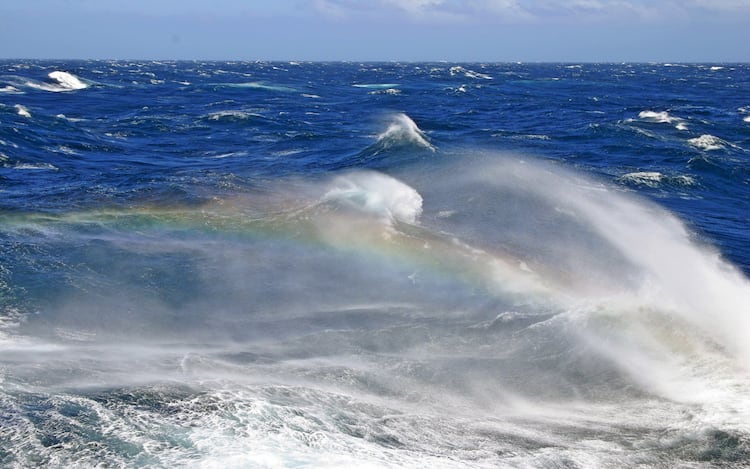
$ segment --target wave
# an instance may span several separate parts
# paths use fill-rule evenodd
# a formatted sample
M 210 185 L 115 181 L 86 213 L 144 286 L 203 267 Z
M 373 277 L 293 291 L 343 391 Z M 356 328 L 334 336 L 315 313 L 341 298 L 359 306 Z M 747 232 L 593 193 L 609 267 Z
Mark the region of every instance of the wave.
M 378 151 L 384 150 L 405 145 L 414 145 L 434 152 L 436 149 L 428 140 L 424 133 L 410 117 L 403 113 L 399 113 L 392 116 L 389 124 L 385 131 L 378 135 L 377 139 Z
M 260 114 L 256 113 L 237 110 L 221 110 L 223 111 L 218 111 L 208 114 L 207 119 L 215 121 L 224 120 L 245 120 L 253 118 L 266 118 Z
M 416 223 L 422 211 L 422 198 L 417 191 L 397 179 L 375 172 L 356 172 L 343 176 L 337 177 L 333 182 L 331 187 L 320 200 L 325 203 L 341 205 L 378 216 L 388 223 L 401 222 L 412 224 Z
M 22 117 L 30 118 L 32 117 L 30 113 L 29 109 L 22 105 L 18 104 L 17 104 L 13 107 L 17 110 L 17 114 Z
M 676 123 L 675 128 L 683 131 L 688 130 L 687 124 L 685 120 L 681 118 L 670 115 L 668 111 L 659 111 L 659 112 L 647 110 L 645 111 L 641 111 L 638 116 L 638 118 L 647 122 L 662 123 L 670 123 L 668 124 Z
M 371 89 L 379 89 L 396 88 L 400 86 L 399 84 L 395 83 L 373 83 L 371 84 L 353 84 L 352 87 Z
M 69 92 L 84 89 L 89 87 L 91 82 L 82 79 L 68 72 L 60 71 L 53 71 L 48 74 L 48 81 L 40 81 L 18 76 L 12 76 L 4 77 L 7 84 L 4 88 L 0 89 L 0 92 L 19 94 L 23 93 L 20 88 L 28 88 L 51 92 Z
M 294 88 L 288 86 L 269 84 L 262 82 L 244 82 L 242 83 L 217 83 L 213 86 L 229 87 L 234 88 L 244 88 L 261 90 L 279 92 L 290 93 L 294 93 L 299 91 Z
M 402 94 L 402 90 L 395 88 L 388 88 L 384 89 L 380 89 L 371 91 L 367 94 L 380 95 L 391 95 L 393 96 Z
M 651 171 L 645 172 L 636 172 L 628 173 L 618 178 L 619 182 L 630 184 L 646 186 L 655 188 L 665 184 L 675 186 L 690 186 L 695 185 L 695 179 L 689 175 L 668 176 L 659 172 Z
M 468 78 L 476 79 L 491 80 L 494 78 L 489 75 L 471 70 L 466 69 L 461 66 L 454 66 L 449 69 L 451 76 L 454 76 L 460 74 Z
M 7 86 L 0 87 L 0 93 L 11 94 L 23 94 L 23 91 L 20 90 L 14 86 L 10 85 L 5 85 Z
M 58 169 L 57 167 L 51 164 L 47 163 L 18 163 L 11 168 L 18 170 L 50 170 L 57 171 Z
M 715 136 L 708 134 L 704 134 L 699 137 L 693 138 L 688 140 L 688 144 L 696 148 L 706 151 L 713 151 L 725 149 L 728 145 L 732 145 L 727 142 Z
M 581 465 L 695 462 L 702 453 L 748 435 L 748 394 L 750 282 L 667 211 L 606 184 L 524 156 L 456 150 L 390 173 L 360 170 L 331 176 L 271 180 L 244 194 L 213 194 L 201 205 L 163 206 L 146 204 L 53 213 L 7 213 L 0 222 L 15 266 L 18 293 L 43 290 L 9 326 L 0 325 L 4 386 L 0 398 L 12 440 L 30 442 L 65 434 L 66 445 L 13 446 L 11 450 L 64 462 L 132 459 L 133 451 L 110 454 L 113 448 L 143 437 L 135 448 L 164 442 L 171 450 L 154 452 L 153 465 L 203 458 L 241 464 L 263 457 L 283 465 L 290 454 L 298 461 L 340 463 L 362 460 L 421 465 L 427 460 L 448 465 Z M 746 455 L 743 443 L 735 442 L 727 458 Z M 666 177 L 643 171 L 644 180 Z M 631 454 L 633 440 L 644 449 Z

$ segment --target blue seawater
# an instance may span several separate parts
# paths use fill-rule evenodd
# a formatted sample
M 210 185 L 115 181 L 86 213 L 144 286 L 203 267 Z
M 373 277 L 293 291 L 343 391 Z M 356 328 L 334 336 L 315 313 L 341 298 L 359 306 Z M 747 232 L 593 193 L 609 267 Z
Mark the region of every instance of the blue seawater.
M 743 467 L 750 462 L 750 66 L 746 64 L 524 64 L 60 61 L 0 60 L 0 467 L 341 467 L 357 464 L 379 467 Z

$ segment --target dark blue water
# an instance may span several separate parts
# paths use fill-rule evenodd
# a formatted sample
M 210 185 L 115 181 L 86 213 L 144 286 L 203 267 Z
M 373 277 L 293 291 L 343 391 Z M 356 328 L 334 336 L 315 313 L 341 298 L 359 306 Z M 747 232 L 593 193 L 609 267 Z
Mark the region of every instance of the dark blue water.
M 749 462 L 750 264 L 750 66 L 744 64 L 540 64 L 1 61 L 0 78 L 0 465 L 12 467 L 80 465 L 242 467 L 337 466 L 363 461 L 378 466 L 498 467 L 600 467 L 604 465 L 742 464 Z

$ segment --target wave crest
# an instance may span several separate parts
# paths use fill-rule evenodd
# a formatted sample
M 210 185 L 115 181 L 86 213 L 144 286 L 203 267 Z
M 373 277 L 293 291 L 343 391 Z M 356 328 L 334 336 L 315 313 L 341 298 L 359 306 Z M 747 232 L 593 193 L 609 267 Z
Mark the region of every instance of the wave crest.
M 416 224 L 422 212 L 422 197 L 417 191 L 408 185 L 392 177 L 376 172 L 359 172 L 337 177 L 321 200 L 328 203 L 332 202 L 367 213 L 377 216 L 389 223 L 396 221 L 412 224 Z
M 385 131 L 378 135 L 378 142 L 384 149 L 405 144 L 413 144 L 434 152 L 436 149 L 428 140 L 424 133 L 410 117 L 402 113 L 393 116 L 392 120 Z

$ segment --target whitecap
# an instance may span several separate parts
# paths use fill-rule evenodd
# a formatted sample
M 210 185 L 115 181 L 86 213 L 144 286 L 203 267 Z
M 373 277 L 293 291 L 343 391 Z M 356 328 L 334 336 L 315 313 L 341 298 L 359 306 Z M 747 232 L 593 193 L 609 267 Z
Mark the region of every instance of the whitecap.
M 70 147 L 63 145 L 58 145 L 53 147 L 47 146 L 49 147 L 43 147 L 47 150 L 51 152 L 60 153 L 72 156 L 76 156 L 81 154 L 80 152 Z
M 308 94 L 304 93 L 300 96 L 307 98 L 315 99 L 319 99 L 322 98 L 318 95 L 314 94 Z
M 238 157 L 247 156 L 249 152 L 243 151 L 239 151 L 237 152 L 231 152 L 220 154 L 215 155 L 211 155 L 210 158 L 215 159 L 221 159 L 233 157 Z
M 743 121 L 749 123 L 750 123 L 750 116 L 745 116 L 747 117 L 744 117 Z
M 450 68 L 450 73 L 452 77 L 458 74 L 463 74 L 465 77 L 475 79 L 481 79 L 490 80 L 494 78 L 489 75 L 471 70 L 466 69 L 461 66 L 455 66 Z
M 15 87 L 10 85 L 6 85 L 8 86 L 0 87 L 0 93 L 11 94 L 23 94 L 23 91 L 22 91 Z
M 260 82 L 245 82 L 243 83 L 220 83 L 216 85 L 221 86 L 243 88 L 256 89 L 261 90 L 283 92 L 297 92 L 297 90 L 293 88 L 285 86 L 279 85 L 271 85 Z
M 376 94 L 395 95 L 399 95 L 401 94 L 401 90 L 394 88 L 388 88 L 386 89 L 370 91 L 368 94 Z
M 423 198 L 414 188 L 392 177 L 379 173 L 378 172 L 359 172 L 337 177 L 322 198 L 321 202 L 329 203 L 334 202 L 356 210 L 375 215 L 387 222 L 399 221 L 411 224 L 416 224 L 422 212 Z
M 239 119 L 243 120 L 252 118 L 253 117 L 263 117 L 262 115 L 255 113 L 251 113 L 243 111 L 235 110 L 223 110 L 208 114 L 208 119 L 216 121 L 223 119 Z
M 386 146 L 390 146 L 395 143 L 405 143 L 403 142 L 413 143 L 435 152 L 435 147 L 429 143 L 424 133 L 410 117 L 402 113 L 400 113 L 393 116 L 393 118 L 387 129 L 378 136 L 378 141 Z
M 304 151 L 303 149 L 288 149 L 286 150 L 282 150 L 271 152 L 272 157 L 273 156 L 280 157 L 289 156 L 300 153 Z
M 709 68 L 712 71 L 717 71 L 722 70 L 725 68 L 721 66 L 713 66 Z
M 678 121 L 682 121 L 682 119 L 672 116 L 668 112 L 664 111 L 658 112 L 648 110 L 644 111 L 641 111 L 638 116 L 640 119 L 651 122 L 662 123 L 672 123 Z
M 53 71 L 48 74 L 49 78 L 57 82 L 62 89 L 67 90 L 77 90 L 86 88 L 89 86 L 83 82 L 76 76 L 70 73 L 62 71 Z
M 705 151 L 711 151 L 725 149 L 727 142 L 715 136 L 709 134 L 705 134 L 698 137 L 687 140 L 691 146 L 701 149 Z
M 17 109 L 17 113 L 18 115 L 23 117 L 30 118 L 32 117 L 30 112 L 29 109 L 22 105 L 18 104 L 16 104 L 13 108 Z
M 660 123 L 676 124 L 675 127 L 677 130 L 684 131 L 688 130 L 686 121 L 682 118 L 670 115 L 667 111 L 662 111 L 658 112 L 649 110 L 639 112 L 638 118 L 647 122 Z
M 79 118 L 75 118 L 69 117 L 63 114 L 59 114 L 54 117 L 61 119 L 71 122 L 81 122 L 86 120 L 87 119 Z
M 14 166 L 13 169 L 20 170 L 53 170 L 55 171 L 59 169 L 52 164 L 46 163 L 40 163 L 36 164 L 30 163 L 19 163 Z
M 400 86 L 400 84 L 392 83 L 372 83 L 370 84 L 354 84 L 352 85 L 353 87 L 370 89 L 378 89 L 395 88 L 399 86 Z
M 665 177 L 662 173 L 653 171 L 647 172 L 634 172 L 626 174 L 617 179 L 619 182 L 632 183 L 640 185 L 644 185 L 650 187 L 657 187 Z

